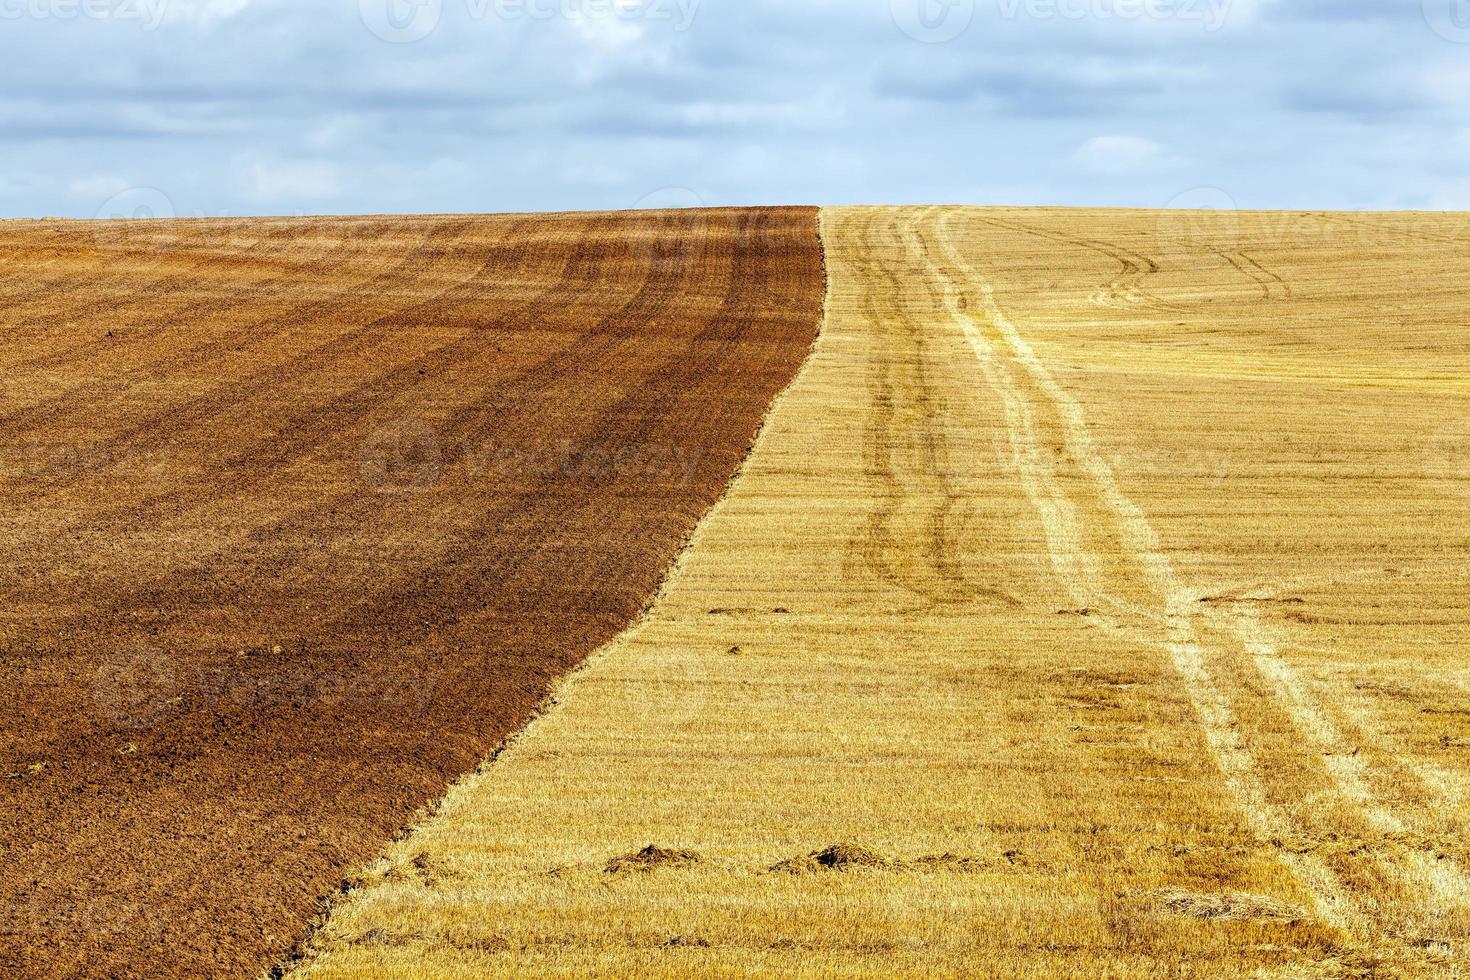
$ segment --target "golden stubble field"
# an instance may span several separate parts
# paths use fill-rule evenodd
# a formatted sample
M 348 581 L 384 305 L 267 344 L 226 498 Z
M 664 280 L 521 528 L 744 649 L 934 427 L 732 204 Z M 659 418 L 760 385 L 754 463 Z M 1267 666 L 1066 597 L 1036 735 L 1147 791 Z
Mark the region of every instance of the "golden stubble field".
M 1452 975 L 1470 951 L 1470 851 L 1464 834 L 1470 778 L 1470 260 L 1464 216 L 1160 213 L 1004 209 L 833 209 L 822 215 L 829 277 L 827 320 L 813 357 L 773 409 L 740 478 L 699 529 L 648 615 L 569 680 L 546 713 L 354 884 L 298 966 L 303 977 L 523 974 L 1262 976 Z

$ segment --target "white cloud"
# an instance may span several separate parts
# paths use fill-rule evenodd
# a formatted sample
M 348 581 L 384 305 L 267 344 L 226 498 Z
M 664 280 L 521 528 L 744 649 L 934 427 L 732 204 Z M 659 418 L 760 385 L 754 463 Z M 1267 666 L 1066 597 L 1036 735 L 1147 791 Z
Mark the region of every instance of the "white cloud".
M 1127 173 L 1157 159 L 1163 148 L 1152 140 L 1128 135 L 1104 135 L 1088 139 L 1077 149 L 1076 158 L 1083 166 L 1096 173 L 1109 174 Z
M 1465 103 L 1465 93 L 1470 90 L 1470 64 L 1461 63 L 1454 64 L 1438 63 L 1423 69 L 1420 78 L 1420 87 L 1425 97 L 1431 101 L 1454 107 L 1462 107 Z
M 253 0 L 143 0 L 144 4 L 151 3 L 162 13 L 162 23 L 166 24 L 188 23 L 204 27 L 208 27 L 219 21 L 229 19 L 244 11 Z
M 583 186 L 616 187 L 628 181 L 628 174 L 623 170 L 613 166 L 604 160 L 590 159 L 580 159 L 567 162 L 558 167 L 557 172 L 562 181 Z
M 566 14 L 566 19 L 581 38 L 598 47 L 613 49 L 623 48 L 642 40 L 645 32 L 642 25 L 624 15 L 614 11 L 569 9 Z
M 287 203 L 303 207 L 314 201 L 337 196 L 342 190 L 338 168 L 328 161 L 295 160 L 257 160 L 249 165 L 246 171 L 246 189 L 249 196 L 266 201 Z
M 322 152 L 342 149 L 354 138 L 360 134 L 363 128 L 362 121 L 358 116 L 339 115 L 332 117 L 310 131 L 304 141 L 313 151 Z
M 115 175 L 90 175 L 73 178 L 67 184 L 67 192 L 75 197 L 102 201 L 122 192 L 131 186 L 127 180 Z
M 681 107 L 679 115 L 682 121 L 694 126 L 729 127 L 774 126 L 818 121 L 822 105 L 790 102 L 691 102 Z

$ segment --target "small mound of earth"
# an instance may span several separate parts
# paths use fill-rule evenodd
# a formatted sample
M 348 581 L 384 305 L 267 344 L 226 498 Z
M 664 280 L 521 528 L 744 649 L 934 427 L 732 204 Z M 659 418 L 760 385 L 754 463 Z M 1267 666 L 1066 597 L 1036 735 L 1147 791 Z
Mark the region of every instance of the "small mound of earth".
M 881 867 L 889 864 L 886 860 L 872 851 L 857 845 L 838 843 L 820 851 L 813 852 L 803 857 L 784 860 L 773 866 L 770 871 L 799 874 L 825 870 L 844 870 L 857 867 Z
M 611 859 L 606 866 L 607 873 L 617 873 L 627 871 L 651 871 L 659 868 L 684 867 L 699 863 L 702 859 L 698 853 L 690 850 L 662 848 L 651 844 L 639 851 Z
M 1240 894 L 1203 894 L 1177 890 L 1156 893 L 1156 897 L 1164 909 L 1174 914 L 1204 920 L 1218 921 L 1249 920 L 1295 923 L 1307 920 L 1308 914 L 1301 908 L 1264 897 Z
M 709 948 L 711 944 L 707 941 L 697 937 L 675 936 L 660 944 L 660 948 Z
M 961 873 L 968 873 L 982 871 L 986 866 L 985 862 L 976 858 L 947 852 L 939 855 L 927 855 L 919 858 L 913 862 L 914 867 L 920 871 L 931 872 L 940 872 L 947 871 Z

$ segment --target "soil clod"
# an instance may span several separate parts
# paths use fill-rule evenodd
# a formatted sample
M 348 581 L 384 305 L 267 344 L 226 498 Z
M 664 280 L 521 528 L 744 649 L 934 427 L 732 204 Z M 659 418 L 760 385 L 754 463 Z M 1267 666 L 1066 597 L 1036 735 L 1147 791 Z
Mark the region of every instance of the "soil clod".
M 698 853 L 690 850 L 664 848 L 651 844 L 638 851 L 611 859 L 606 866 L 607 873 L 613 874 L 630 871 L 650 872 L 657 869 L 685 867 L 700 863 L 702 859 Z

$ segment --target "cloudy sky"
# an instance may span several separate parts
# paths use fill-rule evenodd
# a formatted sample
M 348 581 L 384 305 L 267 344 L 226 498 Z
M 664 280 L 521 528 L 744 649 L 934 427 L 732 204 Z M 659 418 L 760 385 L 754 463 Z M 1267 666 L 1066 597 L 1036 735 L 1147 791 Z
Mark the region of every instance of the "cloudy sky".
M 547 210 L 676 204 L 953 202 L 1367 208 L 1470 208 L 1470 0 L 0 0 L 0 215 L 86 217 L 142 211 L 191 215 Z

